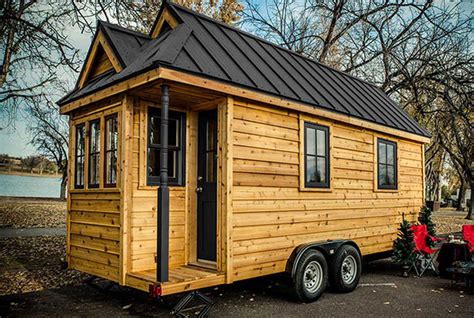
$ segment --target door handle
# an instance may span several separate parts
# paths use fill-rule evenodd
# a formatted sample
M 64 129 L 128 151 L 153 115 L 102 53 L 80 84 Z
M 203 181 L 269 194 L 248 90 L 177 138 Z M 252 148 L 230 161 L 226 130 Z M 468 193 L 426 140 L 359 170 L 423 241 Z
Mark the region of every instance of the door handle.
M 197 193 L 201 193 L 203 190 L 203 188 L 201 187 L 197 187 L 196 190 Z

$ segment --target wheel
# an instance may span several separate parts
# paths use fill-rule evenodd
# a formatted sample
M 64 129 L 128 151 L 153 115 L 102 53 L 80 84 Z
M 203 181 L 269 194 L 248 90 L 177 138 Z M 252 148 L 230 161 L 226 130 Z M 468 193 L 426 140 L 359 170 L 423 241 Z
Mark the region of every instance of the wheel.
M 361 257 L 357 249 L 350 245 L 344 245 L 338 249 L 338 250 L 331 260 L 330 265 L 329 282 L 331 289 L 337 292 L 345 293 L 353 291 L 356 288 L 360 278 L 361 272 Z
M 311 302 L 317 300 L 322 294 L 326 288 L 327 285 L 328 267 L 325 257 L 319 251 L 313 250 L 309 250 L 303 254 L 297 266 L 294 281 L 294 286 L 296 295 L 301 302 Z

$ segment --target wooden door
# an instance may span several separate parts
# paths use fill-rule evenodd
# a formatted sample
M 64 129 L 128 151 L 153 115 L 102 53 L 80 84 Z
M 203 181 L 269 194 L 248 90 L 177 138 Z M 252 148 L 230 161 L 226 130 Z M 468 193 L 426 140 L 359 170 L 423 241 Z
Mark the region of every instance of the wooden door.
M 202 260 L 216 262 L 217 238 L 217 163 L 217 110 L 213 110 L 200 113 L 198 127 L 198 168 L 197 193 L 198 197 L 197 222 L 197 256 L 198 260 Z

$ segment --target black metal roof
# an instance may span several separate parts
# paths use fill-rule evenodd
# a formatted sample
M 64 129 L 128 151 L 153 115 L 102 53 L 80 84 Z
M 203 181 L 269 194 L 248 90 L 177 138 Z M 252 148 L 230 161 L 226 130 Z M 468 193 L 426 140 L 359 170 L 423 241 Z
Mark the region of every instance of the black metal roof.
M 296 101 L 307 105 L 362 119 L 423 136 L 431 135 L 413 119 L 381 90 L 374 85 L 283 48 L 250 34 L 175 4 L 164 1 L 164 6 L 168 6 L 171 11 L 181 23 L 177 27 L 162 34 L 156 39 L 109 24 L 102 23 L 111 43 L 125 68 L 119 73 L 107 73 L 79 90 L 75 90 L 57 103 L 61 105 L 117 82 L 159 66 L 166 67 L 206 77 Z

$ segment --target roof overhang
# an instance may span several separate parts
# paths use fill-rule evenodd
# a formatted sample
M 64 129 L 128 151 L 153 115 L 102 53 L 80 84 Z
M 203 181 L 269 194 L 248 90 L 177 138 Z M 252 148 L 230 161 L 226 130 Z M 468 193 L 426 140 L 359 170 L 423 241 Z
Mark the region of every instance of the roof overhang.
M 431 138 L 404 131 L 365 120 L 329 111 L 305 104 L 292 101 L 288 99 L 267 94 L 251 90 L 227 83 L 175 70 L 161 66 L 110 86 L 68 103 L 60 106 L 60 110 L 61 114 L 66 114 L 81 107 L 130 90 L 157 80 L 165 80 L 189 85 L 255 101 L 301 112 L 371 130 L 423 143 L 429 143 Z

